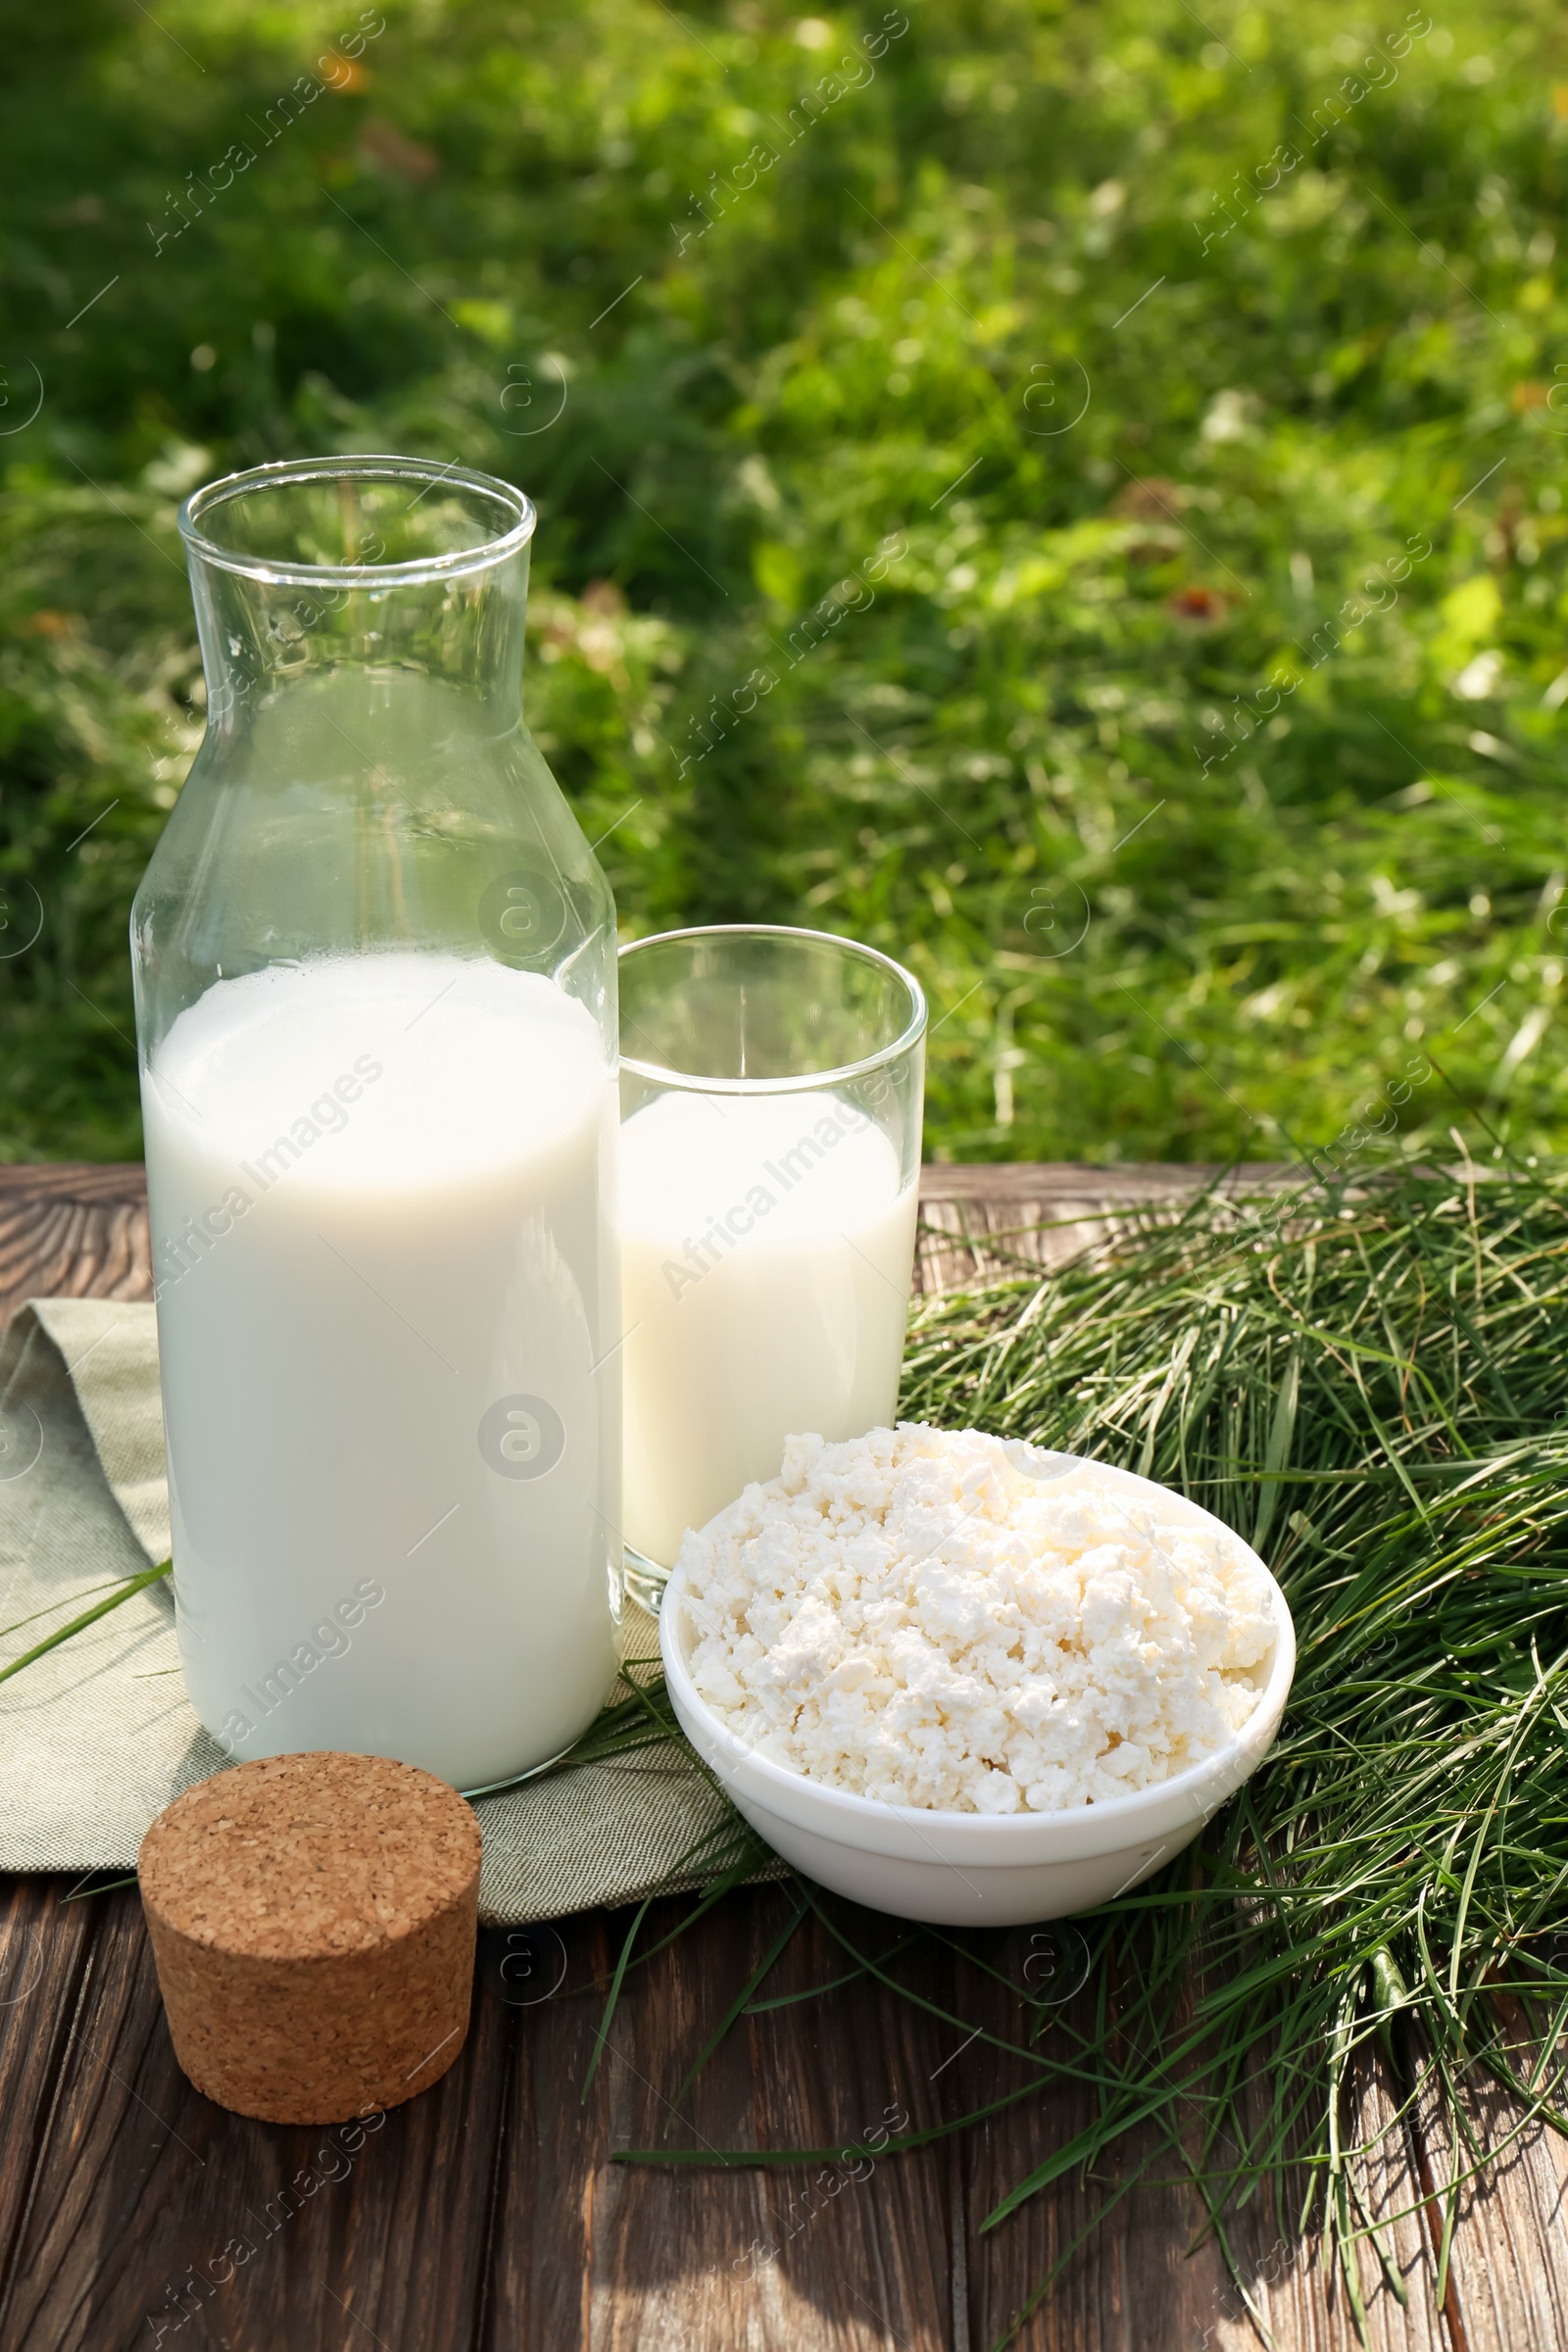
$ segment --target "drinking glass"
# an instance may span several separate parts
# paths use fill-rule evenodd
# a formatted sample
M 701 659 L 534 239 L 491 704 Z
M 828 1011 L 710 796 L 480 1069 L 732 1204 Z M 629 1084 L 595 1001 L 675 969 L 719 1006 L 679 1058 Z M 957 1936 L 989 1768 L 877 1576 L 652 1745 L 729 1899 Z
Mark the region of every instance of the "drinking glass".
M 470 1790 L 516 1777 L 557 1755 L 593 1718 L 612 1678 L 619 1573 L 618 1250 L 612 1220 L 616 1115 L 614 906 L 606 881 L 525 725 L 520 685 L 532 505 L 512 485 L 455 466 L 357 455 L 262 466 L 200 489 L 180 513 L 207 683 L 207 735 L 134 900 L 132 937 L 179 1641 L 186 1685 L 202 1721 L 232 1756 L 330 1747 L 400 1757 Z
M 621 948 L 620 1221 L 623 1277 L 626 1582 L 634 1597 L 655 1608 L 686 1529 L 701 1527 L 753 1481 L 777 1477 L 787 1436 L 811 1432 L 839 1441 L 890 1422 L 895 1411 L 912 1273 L 920 1152 L 926 1004 L 915 978 L 880 952 L 828 934 L 766 925 L 727 925 L 665 933 Z

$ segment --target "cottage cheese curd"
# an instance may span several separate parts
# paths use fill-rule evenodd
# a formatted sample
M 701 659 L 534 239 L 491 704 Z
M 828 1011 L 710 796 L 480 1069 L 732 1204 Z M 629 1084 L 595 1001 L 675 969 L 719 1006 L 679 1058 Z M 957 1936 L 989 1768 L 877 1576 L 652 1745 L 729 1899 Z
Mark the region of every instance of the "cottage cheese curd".
M 681 1546 L 680 1566 L 698 1638 L 689 1662 L 698 1691 L 728 1729 L 774 1762 L 827 1785 L 896 1804 L 995 1814 L 1093 1804 L 1157 1784 L 1226 1745 L 1256 1707 L 1275 1630 L 1269 1583 L 1240 1544 L 1209 1526 L 1187 1504 L 1108 1468 L 976 1432 L 905 1424 L 833 1445 L 811 1435 L 789 1439 L 779 1479 L 753 1486 Z

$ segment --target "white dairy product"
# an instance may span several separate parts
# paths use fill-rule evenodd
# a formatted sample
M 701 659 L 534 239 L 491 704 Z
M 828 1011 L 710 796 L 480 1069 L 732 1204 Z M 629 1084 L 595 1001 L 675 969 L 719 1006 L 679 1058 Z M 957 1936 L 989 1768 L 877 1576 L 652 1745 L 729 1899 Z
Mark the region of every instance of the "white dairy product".
M 850 1438 L 892 1417 L 901 1370 L 914 1238 L 916 1187 L 903 1182 L 896 1149 L 877 1122 L 826 1091 L 739 1096 L 675 1089 L 636 1111 L 621 1128 L 620 1164 L 626 1425 L 625 1532 L 628 1543 L 657 1564 L 671 1565 L 685 1529 L 702 1526 L 750 1481 L 774 1474 L 788 1433 L 807 1427 L 831 1438 Z
M 843 1445 L 792 1438 L 778 1479 L 754 1487 L 683 1544 L 680 1561 L 700 1638 L 690 1658 L 694 1684 L 726 1727 L 770 1759 L 824 1784 L 900 1805 L 993 1813 L 1081 1806 L 1154 1786 L 1225 1746 L 1255 1709 L 1276 1632 L 1268 1581 L 1240 1542 L 1213 1529 L 1187 1502 L 1107 1468 L 980 1433 L 903 1424 Z
M 398 952 L 324 958 L 219 982 L 177 1018 L 154 1055 L 143 1095 L 181 1660 L 196 1711 L 235 1757 L 325 1746 L 396 1756 L 469 1788 L 510 1777 L 558 1752 L 591 1721 L 614 1673 L 611 1576 L 618 1573 L 618 1263 L 612 1224 L 615 1088 L 591 1015 L 543 977 L 481 959 Z

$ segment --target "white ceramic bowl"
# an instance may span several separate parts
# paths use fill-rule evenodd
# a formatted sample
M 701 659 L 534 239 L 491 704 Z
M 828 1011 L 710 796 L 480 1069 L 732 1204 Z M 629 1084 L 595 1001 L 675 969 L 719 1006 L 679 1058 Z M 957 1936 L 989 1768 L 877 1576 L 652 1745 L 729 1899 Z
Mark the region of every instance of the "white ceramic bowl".
M 760 1755 L 726 1728 L 698 1693 L 687 1664 L 697 1632 L 678 1566 L 666 1588 L 659 1618 L 666 1685 L 682 1730 L 744 1816 L 779 1854 L 815 1882 L 876 1910 L 921 1921 L 976 1927 L 1043 1922 L 1095 1907 L 1128 1890 L 1180 1851 L 1261 1763 L 1277 1733 L 1294 1676 L 1295 1630 L 1283 1592 L 1259 1560 L 1269 1585 L 1278 1631 L 1271 1650 L 1256 1672 L 1260 1700 L 1242 1732 L 1213 1756 L 1157 1786 L 1111 1800 L 1050 1812 L 1029 1811 L 1000 1816 L 891 1805 L 822 1785 Z M 1126 1472 L 1117 1481 L 1158 1494 L 1233 1544 L 1240 1539 L 1201 1508 Z

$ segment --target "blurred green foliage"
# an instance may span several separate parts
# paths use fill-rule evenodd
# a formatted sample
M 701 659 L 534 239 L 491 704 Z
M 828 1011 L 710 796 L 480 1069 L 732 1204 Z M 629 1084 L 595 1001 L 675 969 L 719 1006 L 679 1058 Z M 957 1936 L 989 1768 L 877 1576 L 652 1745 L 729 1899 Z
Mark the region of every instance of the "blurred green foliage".
M 1562 983 L 1568 317 L 1556 261 L 1568 129 L 1568 32 L 1544 1 L 1367 11 L 1110 0 L 911 0 L 905 11 L 798 19 L 752 0 L 677 13 L 649 0 L 391 0 L 379 11 L 229 0 L 24 11 L 11 2 L 0 121 L 4 256 L 0 369 L 0 1155 L 120 1155 L 139 1150 L 124 923 L 135 882 L 201 732 L 201 688 L 173 514 L 200 477 L 297 450 L 400 448 L 507 472 L 539 504 L 529 686 L 534 726 L 610 870 L 627 930 L 752 915 L 853 931 L 910 960 L 934 1001 L 928 1148 L 941 1156 L 1274 1157 L 1332 1138 L 1418 1054 L 1437 1066 L 1400 1114 L 1413 1150 L 1476 1109 L 1524 1152 L 1560 1148 L 1568 1109 L 1556 1013 Z

